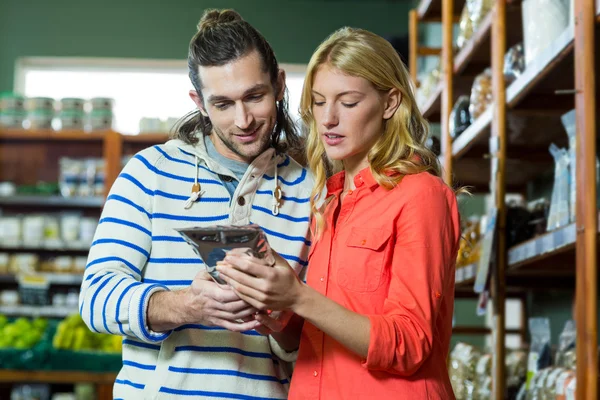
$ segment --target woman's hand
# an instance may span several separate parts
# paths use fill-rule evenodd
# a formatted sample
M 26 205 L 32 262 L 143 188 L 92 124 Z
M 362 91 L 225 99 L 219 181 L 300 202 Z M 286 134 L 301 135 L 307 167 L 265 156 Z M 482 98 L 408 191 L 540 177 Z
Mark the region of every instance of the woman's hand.
M 264 260 L 249 255 L 239 249 L 228 252 L 223 262 L 218 263 L 217 269 L 222 277 L 242 299 L 254 307 L 262 311 L 271 310 L 278 311 L 293 310 L 303 286 L 304 286 L 295 272 L 284 259 L 274 252 L 275 263 L 271 266 Z M 277 326 L 273 321 L 266 320 L 263 322 L 273 327 Z
M 294 313 L 291 311 L 283 311 L 269 314 L 265 313 L 257 313 L 253 316 L 255 321 L 262 324 L 255 328 L 256 331 L 265 336 L 271 335 L 275 333 L 280 333 L 285 329 Z M 272 314 L 277 314 L 276 317 Z

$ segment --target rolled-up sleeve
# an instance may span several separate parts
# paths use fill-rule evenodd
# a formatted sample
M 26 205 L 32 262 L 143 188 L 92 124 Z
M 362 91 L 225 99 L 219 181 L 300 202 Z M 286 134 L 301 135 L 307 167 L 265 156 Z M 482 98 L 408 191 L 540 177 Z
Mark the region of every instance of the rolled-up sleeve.
M 383 371 L 406 376 L 414 374 L 430 355 L 434 345 L 434 335 L 438 334 L 436 324 L 439 311 L 447 291 L 453 290 L 453 274 L 460 231 L 458 211 L 455 197 L 450 189 L 436 186 L 414 196 L 403 207 L 396 224 L 397 231 L 391 260 L 389 293 L 384 303 L 384 310 L 381 315 L 368 315 L 371 324 L 370 339 L 367 358 L 363 365 L 366 369 Z

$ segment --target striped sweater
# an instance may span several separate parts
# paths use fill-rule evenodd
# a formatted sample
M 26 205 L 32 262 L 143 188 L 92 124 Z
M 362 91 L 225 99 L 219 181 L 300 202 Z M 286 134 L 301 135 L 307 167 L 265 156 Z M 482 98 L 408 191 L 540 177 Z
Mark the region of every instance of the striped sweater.
M 250 165 L 234 193 L 233 201 L 217 175 L 235 176 L 209 158 L 202 142 L 194 146 L 175 140 L 140 151 L 128 162 L 112 187 L 103 210 L 90 252 L 80 295 L 80 313 L 91 331 L 123 335 L 123 365 L 114 386 L 114 399 L 163 399 L 189 397 L 204 399 L 286 399 L 289 385 L 289 378 L 284 360 L 291 361 L 290 355 L 281 349 L 274 340 L 252 331 L 238 333 L 199 324 L 181 326 L 172 332 L 158 333 L 149 330 L 145 319 L 149 297 L 157 291 L 181 289 L 189 285 L 197 272 L 203 268 L 202 261 L 173 228 L 227 224 L 243 225 L 255 222 L 263 228 L 271 245 L 299 274 L 303 274 L 308 258 L 309 198 L 313 182 L 308 172 L 288 156 L 275 154 L 273 149 L 267 150 Z M 272 214 L 272 194 L 277 180 L 284 193 L 278 216 Z M 196 176 L 201 186 L 201 197 L 188 209 L 184 208 Z

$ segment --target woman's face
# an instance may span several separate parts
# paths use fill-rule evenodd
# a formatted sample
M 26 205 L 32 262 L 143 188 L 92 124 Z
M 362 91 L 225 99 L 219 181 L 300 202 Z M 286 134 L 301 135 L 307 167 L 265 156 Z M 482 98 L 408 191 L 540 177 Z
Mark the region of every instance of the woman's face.
M 387 92 L 378 91 L 367 79 L 347 75 L 338 69 L 327 64 L 322 64 L 316 71 L 312 88 L 312 110 L 317 126 L 317 131 L 324 145 L 328 157 L 333 160 L 343 161 L 345 169 L 357 171 L 368 165 L 367 155 L 370 149 L 383 133 L 384 127 L 384 120 L 392 116 L 398 105 L 394 105 L 390 95 L 394 90 Z

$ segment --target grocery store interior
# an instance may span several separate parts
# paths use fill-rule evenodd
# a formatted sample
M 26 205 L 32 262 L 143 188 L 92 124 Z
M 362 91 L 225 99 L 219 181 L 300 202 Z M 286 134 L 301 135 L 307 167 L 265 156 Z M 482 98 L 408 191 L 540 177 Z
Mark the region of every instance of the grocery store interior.
M 439 157 L 447 183 L 469 187 L 472 195 L 460 197 L 463 237 L 456 265 L 453 334 L 447 365 L 456 399 L 598 399 L 598 286 L 597 259 L 600 164 L 597 153 L 598 80 L 594 72 L 600 71 L 600 0 L 333 0 L 189 1 L 164 2 L 133 0 L 78 1 L 0 0 L 0 399 L 23 400 L 111 400 L 116 376 L 121 367 L 121 336 L 90 332 L 78 313 L 79 290 L 93 237 L 108 190 L 129 158 L 144 148 L 166 142 L 176 121 L 195 108 L 188 95 L 187 47 L 205 8 L 234 8 L 269 40 L 287 77 L 291 115 L 300 123 L 298 109 L 306 66 L 317 45 L 338 27 L 349 26 L 367 29 L 389 39 L 406 63 L 416 86 L 419 108 L 431 125 L 430 147 Z

